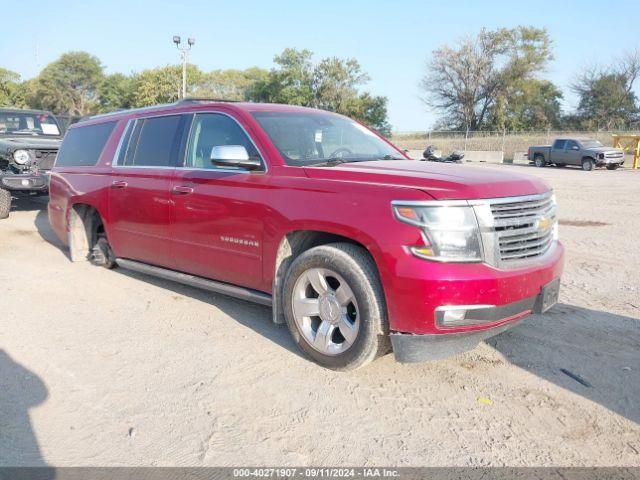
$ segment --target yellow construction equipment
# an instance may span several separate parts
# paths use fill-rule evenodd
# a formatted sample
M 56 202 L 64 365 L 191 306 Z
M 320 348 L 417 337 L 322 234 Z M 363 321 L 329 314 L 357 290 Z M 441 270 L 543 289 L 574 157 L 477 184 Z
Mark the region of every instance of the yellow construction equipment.
M 634 157 L 633 162 L 633 168 L 637 170 L 638 166 L 640 157 L 640 135 L 621 135 L 613 134 L 613 147 L 616 148 L 622 149 L 625 153 L 629 152 L 633 152 Z

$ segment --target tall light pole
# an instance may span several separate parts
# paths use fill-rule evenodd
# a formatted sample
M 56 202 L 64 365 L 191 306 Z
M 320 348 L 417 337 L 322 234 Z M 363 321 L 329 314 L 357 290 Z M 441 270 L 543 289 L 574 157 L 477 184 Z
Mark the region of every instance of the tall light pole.
M 188 46 L 184 47 L 181 47 L 181 36 L 173 36 L 173 42 L 176 46 L 180 52 L 181 56 L 182 64 L 182 98 L 186 98 L 186 70 L 188 59 L 188 53 L 191 48 L 195 43 L 195 38 L 188 38 L 187 42 Z

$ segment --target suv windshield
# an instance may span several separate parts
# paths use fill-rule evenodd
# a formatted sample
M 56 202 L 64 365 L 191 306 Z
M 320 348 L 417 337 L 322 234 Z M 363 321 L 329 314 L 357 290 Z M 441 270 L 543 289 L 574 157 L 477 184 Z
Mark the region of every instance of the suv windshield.
M 253 112 L 252 115 L 266 132 L 279 151 L 288 165 L 299 166 L 309 166 L 334 161 L 343 162 L 385 159 L 404 159 L 399 152 L 361 124 L 342 116 L 319 112 Z
M 0 135 L 53 136 L 60 136 L 60 131 L 58 125 L 55 119 L 52 115 L 45 113 L 22 112 L 4 111 L 0 110 Z
M 581 143 L 583 148 L 593 148 L 602 147 L 603 145 L 602 143 L 596 140 L 582 140 Z

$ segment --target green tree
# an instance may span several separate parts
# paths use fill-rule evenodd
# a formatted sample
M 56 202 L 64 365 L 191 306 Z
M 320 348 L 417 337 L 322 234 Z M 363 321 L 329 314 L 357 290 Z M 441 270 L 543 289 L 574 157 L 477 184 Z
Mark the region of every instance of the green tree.
M 99 107 L 99 90 L 104 78 L 103 67 L 97 57 L 91 55 L 85 52 L 70 52 L 64 54 L 57 60 L 46 66 L 30 87 L 27 96 L 28 103 L 34 107 L 46 109 L 58 114 L 65 114 L 75 116 L 82 116 L 96 112 Z
M 194 96 L 228 100 L 245 101 L 252 97 L 252 90 L 255 84 L 266 80 L 268 76 L 268 71 L 255 67 L 244 70 L 233 69 L 223 70 L 217 70 L 204 74 L 200 82 L 195 88 Z
M 476 36 L 464 38 L 456 47 L 443 46 L 434 51 L 426 67 L 426 72 L 420 85 L 425 94 L 424 100 L 427 105 L 439 111 L 443 116 L 441 122 L 452 128 L 475 130 L 487 128 L 493 109 L 499 101 L 514 95 L 520 81 L 534 78 L 536 74 L 543 70 L 552 57 L 551 50 L 551 41 L 546 30 L 532 27 L 520 26 L 513 29 L 483 30 Z
M 488 128 L 495 130 L 505 129 L 511 131 L 538 130 L 559 127 L 561 122 L 561 108 L 560 101 L 563 97 L 562 93 L 553 83 L 546 80 L 532 79 L 527 78 L 514 82 L 510 92 L 498 98 L 491 110 L 488 122 Z
M 252 88 L 250 95 L 252 100 L 305 106 L 320 108 L 354 117 L 384 134 L 390 134 L 390 126 L 387 121 L 387 99 L 359 92 L 359 88 L 369 80 L 369 76 L 363 72 L 356 59 L 345 60 L 334 57 L 322 59 L 315 65 L 312 60 L 313 54 L 310 50 L 299 50 L 288 48 L 274 58 L 275 68 L 270 71 L 265 79 L 258 80 Z
M 175 102 L 181 97 L 182 85 L 182 67 L 179 65 L 166 65 L 168 66 L 146 70 L 134 75 L 132 79 L 132 98 L 131 102 L 133 107 L 143 107 L 158 104 Z M 187 65 L 187 96 L 193 96 L 194 92 L 198 89 L 202 81 L 204 74 L 195 65 Z
M 311 106 L 315 103 L 313 88 L 313 73 L 312 52 L 308 50 L 299 50 L 288 48 L 279 55 L 275 56 L 274 61 L 277 67 L 271 70 L 266 79 L 257 83 L 253 89 L 253 100 L 296 105 Z
M 640 51 L 636 50 L 625 55 L 611 65 L 604 67 L 586 67 L 573 83 L 572 88 L 579 96 L 579 103 L 577 116 L 585 128 L 611 129 L 617 127 L 627 128 L 636 120 L 640 110 L 634 87 L 640 75 Z
M 99 87 L 99 95 L 100 111 L 107 112 L 122 109 L 132 108 L 133 102 L 133 82 L 132 78 L 120 73 L 116 73 L 111 75 L 106 76 Z
M 20 75 L 12 71 L 0 67 L 0 106 L 11 107 L 26 107 L 25 93 L 21 83 Z

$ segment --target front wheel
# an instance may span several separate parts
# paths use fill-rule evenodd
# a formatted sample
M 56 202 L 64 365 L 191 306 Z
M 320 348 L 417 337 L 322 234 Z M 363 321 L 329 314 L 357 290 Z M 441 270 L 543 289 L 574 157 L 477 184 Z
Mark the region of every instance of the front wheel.
M 605 167 L 609 170 L 616 170 L 621 165 L 617 164 L 609 164 Z
M 12 199 L 11 194 L 8 190 L 0 188 L 0 219 L 5 219 L 9 217 Z
M 593 170 L 594 166 L 594 164 L 593 160 L 592 160 L 588 158 L 582 160 L 582 169 L 585 171 L 589 171 Z
M 540 155 L 539 155 L 534 158 L 534 165 L 539 168 L 545 167 L 546 163 L 544 157 Z
M 298 347 L 318 364 L 334 370 L 351 370 L 362 367 L 389 350 L 388 330 L 384 297 L 376 266 L 366 250 L 360 247 L 345 243 L 337 243 L 311 248 L 296 258 L 288 270 L 283 289 L 285 315 L 288 326 Z

